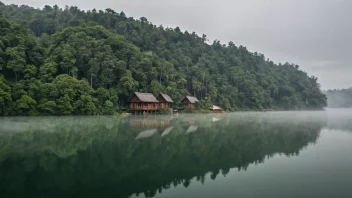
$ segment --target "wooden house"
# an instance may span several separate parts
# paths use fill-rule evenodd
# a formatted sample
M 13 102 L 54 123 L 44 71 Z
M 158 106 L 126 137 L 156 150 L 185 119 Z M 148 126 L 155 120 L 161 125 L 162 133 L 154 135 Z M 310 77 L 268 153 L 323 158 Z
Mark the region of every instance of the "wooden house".
M 130 103 L 130 108 L 131 112 L 138 113 L 146 112 L 150 112 L 154 111 L 158 108 L 158 104 L 159 102 L 156 98 L 152 93 L 144 93 L 136 92 L 129 98 L 128 102 Z
M 222 110 L 219 106 L 213 105 L 211 105 L 213 106 L 208 109 L 212 110 L 215 114 L 217 112 L 221 112 Z
M 166 95 L 168 94 L 161 94 L 163 93 L 159 94 L 157 97 L 158 102 L 159 100 L 159 106 L 157 107 L 162 108 L 171 108 L 171 103 L 172 105 L 173 101 L 170 96 Z
M 200 101 L 195 97 L 191 96 L 186 96 L 181 102 L 184 106 L 186 108 L 195 108 L 195 103 Z

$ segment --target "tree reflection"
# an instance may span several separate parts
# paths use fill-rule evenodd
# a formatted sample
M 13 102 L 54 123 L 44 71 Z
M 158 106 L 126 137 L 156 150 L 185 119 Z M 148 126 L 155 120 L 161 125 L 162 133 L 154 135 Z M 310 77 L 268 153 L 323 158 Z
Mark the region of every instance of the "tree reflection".
M 246 170 L 250 164 L 263 163 L 265 159 L 269 158 L 278 153 L 288 156 L 298 155 L 301 150 L 310 143 L 314 143 L 317 139 L 321 129 L 326 123 L 323 119 L 310 120 L 304 119 L 278 119 L 266 114 L 260 115 L 246 114 L 241 116 L 225 115 L 218 115 L 214 123 L 214 115 L 201 115 L 134 117 L 119 118 L 115 117 L 93 117 L 17 118 L 9 118 L 0 120 L 2 128 L 0 143 L 0 194 L 6 197 L 118 197 L 128 197 L 134 194 L 143 194 L 147 197 L 154 197 L 157 193 L 174 186 L 182 185 L 187 188 L 195 178 L 198 182 L 205 183 L 205 174 L 210 173 L 210 178 L 215 179 L 220 174 L 227 176 L 231 168 Z M 8 125 L 22 126 L 9 131 Z M 135 138 L 144 131 L 144 138 Z M 154 133 L 145 135 L 147 131 L 152 129 Z
M 338 115 L 330 114 L 328 118 L 327 127 L 329 129 L 336 130 L 340 130 L 345 131 L 351 133 L 352 133 L 352 118 L 351 114 L 352 112 L 351 109 L 348 115 L 342 113 Z

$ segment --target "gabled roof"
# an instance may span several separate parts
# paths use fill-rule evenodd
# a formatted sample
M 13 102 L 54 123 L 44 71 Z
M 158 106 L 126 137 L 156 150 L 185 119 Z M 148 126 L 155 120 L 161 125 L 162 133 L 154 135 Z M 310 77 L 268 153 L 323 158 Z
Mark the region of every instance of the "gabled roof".
M 211 105 L 213 106 L 209 108 L 212 110 L 220 110 L 222 109 L 218 106 L 214 105 Z
M 134 95 L 135 95 L 143 102 L 150 102 L 157 103 L 159 102 L 156 98 L 152 93 L 145 93 L 135 92 Z M 130 100 L 131 99 L 127 100 L 130 101 Z
M 184 100 L 183 98 L 183 102 L 185 99 L 189 100 L 193 105 L 195 102 L 199 102 L 199 101 L 196 97 L 190 96 L 186 96 Z
M 161 96 L 168 102 L 173 103 L 174 102 L 171 98 L 171 97 L 166 94 L 160 93 Z

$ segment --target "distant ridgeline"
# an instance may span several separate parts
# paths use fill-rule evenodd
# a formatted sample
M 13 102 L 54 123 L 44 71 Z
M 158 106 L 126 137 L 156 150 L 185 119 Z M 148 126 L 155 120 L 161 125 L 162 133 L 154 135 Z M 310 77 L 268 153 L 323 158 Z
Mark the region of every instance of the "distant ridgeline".
M 173 29 L 154 25 L 145 18 L 135 19 L 127 16 L 122 12 L 117 14 L 113 9 L 84 11 L 74 7 L 45 6 L 42 10 L 23 5 L 5 5 L 0 2 L 1 15 L 0 20 L 0 115 L 60 115 L 111 114 L 122 107 L 127 107 L 128 97 L 135 91 L 155 94 L 164 93 L 169 95 L 177 102 L 187 95 L 193 95 L 202 101 L 206 99 L 228 111 L 243 110 L 280 109 L 284 110 L 301 109 L 321 109 L 326 106 L 326 97 L 320 90 L 316 77 L 310 77 L 295 64 L 275 64 L 260 53 L 250 52 L 243 46 L 236 46 L 232 41 L 225 45 L 216 40 L 208 45 L 206 35 L 198 36 L 195 32 L 182 31 L 177 27 Z
M 351 88 L 338 90 L 329 90 L 325 93 L 327 97 L 328 101 L 328 107 L 333 108 L 351 108 L 352 106 L 352 86 Z
M 231 116 L 214 118 L 207 115 L 199 117 L 185 115 L 176 117 L 167 116 L 151 118 L 150 119 L 137 116 L 118 119 L 111 116 L 103 117 L 63 117 L 5 118 L 0 121 L 0 192 L 3 197 L 61 197 L 128 197 L 134 194 L 144 193 L 147 197 L 153 197 L 156 193 L 178 185 L 188 187 L 193 179 L 203 183 L 220 175 L 227 175 L 232 168 L 244 171 L 252 164 L 260 163 L 276 154 L 282 154 L 288 156 L 294 156 L 299 154 L 300 150 L 317 140 L 321 129 L 326 125 L 326 121 L 314 119 L 282 119 L 282 117 L 269 116 L 258 119 L 239 115 L 235 118 Z

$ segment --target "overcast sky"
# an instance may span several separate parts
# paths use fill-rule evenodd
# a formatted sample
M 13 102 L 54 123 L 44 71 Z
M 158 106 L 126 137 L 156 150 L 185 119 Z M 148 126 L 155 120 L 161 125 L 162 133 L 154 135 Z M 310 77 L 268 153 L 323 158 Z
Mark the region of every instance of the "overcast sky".
M 232 41 L 237 45 L 244 45 L 251 51 L 258 51 L 275 62 L 287 62 L 299 64 L 301 69 L 317 77 L 322 89 L 339 88 L 346 88 L 352 86 L 352 10 L 352 0 L 97 0 L 93 1 L 89 0 L 0 0 L 7 4 L 24 4 L 36 7 L 42 7 L 46 5 L 74 5 L 82 9 L 100 9 L 111 8 L 118 12 L 123 11 L 129 16 L 136 18 L 143 16 L 156 25 L 162 24 L 171 27 L 179 26 L 183 30 L 194 31 L 200 35 L 206 34 L 209 39 L 217 39 L 224 43 Z

